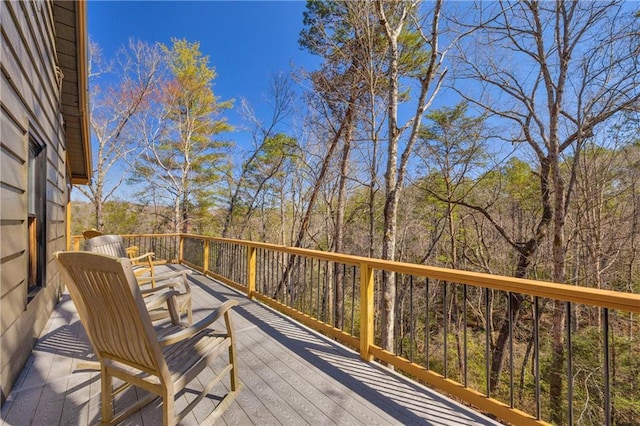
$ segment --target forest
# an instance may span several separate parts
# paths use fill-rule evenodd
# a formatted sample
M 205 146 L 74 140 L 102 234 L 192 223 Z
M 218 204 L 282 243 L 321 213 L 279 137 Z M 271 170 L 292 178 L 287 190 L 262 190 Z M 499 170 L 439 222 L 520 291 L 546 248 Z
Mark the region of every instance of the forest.
M 171 45 L 133 40 L 112 58 L 104 58 L 95 42 L 90 45 L 91 128 L 94 142 L 94 177 L 90 186 L 74 188 L 84 201 L 73 202 L 73 234 L 89 228 L 119 234 L 178 232 L 241 239 L 640 294 L 640 8 L 633 2 L 506 1 L 473 3 L 436 1 L 394 2 L 308 1 L 298 44 L 322 60 L 317 70 L 285 69 L 266 84 L 268 114 L 260 117 L 246 101 L 222 100 L 214 94 L 215 62 L 201 53 L 198 41 L 173 39 Z M 613 324 L 621 348 L 615 379 L 626 387 L 615 395 L 614 424 L 634 424 L 640 416 L 639 362 L 631 356 L 640 332 L 639 321 L 630 315 Z M 583 400 L 598 401 L 597 360 L 589 359 L 590 348 L 598 341 L 599 315 L 584 312 L 575 314 L 574 356 L 585 360 L 574 379 L 585 381 Z M 397 324 L 398 302 L 406 284 L 393 274 L 381 274 L 380 281 L 380 347 L 397 348 L 402 333 Z M 562 370 L 565 358 L 563 330 L 568 319 L 562 304 L 551 301 L 544 306 L 541 320 L 549 325 L 547 369 Z M 505 336 L 501 329 L 506 298 L 495 296 L 491 323 L 493 360 L 491 386 L 499 391 Z M 567 389 L 551 372 L 544 381 L 549 400 L 544 417 L 557 424 L 568 421 L 562 405 Z M 241 112 L 252 145 L 239 146 L 224 113 L 233 108 Z M 531 319 L 529 300 L 509 295 L 513 317 Z M 603 415 L 586 402 L 576 423 L 599 424 Z M 520 353 L 530 353 L 528 332 L 516 335 Z M 533 392 L 527 385 L 527 354 L 522 365 L 521 395 Z M 456 339 L 457 323 L 444 338 Z M 125 188 L 132 197 L 119 196 Z

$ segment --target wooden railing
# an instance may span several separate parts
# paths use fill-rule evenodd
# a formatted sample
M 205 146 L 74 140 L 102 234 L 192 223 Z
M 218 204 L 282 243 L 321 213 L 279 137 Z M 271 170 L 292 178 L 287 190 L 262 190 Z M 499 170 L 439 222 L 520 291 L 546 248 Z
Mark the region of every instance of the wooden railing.
M 550 319 L 559 305 L 565 314 L 562 360 L 565 373 L 562 382 L 563 422 L 571 424 L 579 420 L 599 424 L 624 423 L 626 416 L 633 416 L 640 398 L 640 388 L 632 384 L 640 374 L 640 363 L 632 361 L 640 351 L 640 295 L 397 262 L 255 242 L 182 234 L 126 235 L 124 241 L 145 251 L 154 251 L 158 257 L 187 265 L 256 299 L 358 351 L 363 360 L 377 359 L 412 377 L 435 387 L 506 422 L 516 424 L 546 424 L 552 408 L 548 401 L 548 376 L 552 361 L 551 335 L 553 331 Z M 395 302 L 395 344 L 393 352 L 381 349 L 381 273 L 396 274 L 398 296 Z M 500 335 L 500 323 L 508 335 L 502 356 L 504 365 L 497 381 L 490 377 Z M 82 237 L 73 237 L 72 248 L 80 249 Z

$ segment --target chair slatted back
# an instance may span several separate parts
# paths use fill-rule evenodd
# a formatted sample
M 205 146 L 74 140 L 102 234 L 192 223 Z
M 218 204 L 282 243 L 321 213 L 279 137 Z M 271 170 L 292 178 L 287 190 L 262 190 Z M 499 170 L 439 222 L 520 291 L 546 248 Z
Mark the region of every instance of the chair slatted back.
M 80 316 L 95 350 L 100 358 L 113 359 L 155 375 L 167 377 L 168 370 L 147 310 L 131 267 L 131 263 L 128 259 L 87 252 L 59 252 L 54 254 L 59 264 L 73 300 L 77 307 Z
M 100 236 L 94 237 L 85 241 L 84 247 L 86 251 L 94 252 L 117 257 L 128 257 L 127 255 L 122 236 L 118 235 L 102 235 Z

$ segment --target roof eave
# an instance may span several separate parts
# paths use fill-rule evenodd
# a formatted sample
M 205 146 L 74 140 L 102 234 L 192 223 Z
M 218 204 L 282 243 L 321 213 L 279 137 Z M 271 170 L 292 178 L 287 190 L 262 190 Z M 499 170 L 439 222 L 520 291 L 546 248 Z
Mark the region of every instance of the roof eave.
M 60 70 L 63 77 L 60 95 L 61 99 L 61 110 L 64 123 L 65 142 L 69 175 L 72 184 L 87 184 L 91 182 L 92 168 L 91 141 L 89 121 L 88 68 L 88 42 L 86 12 L 87 4 L 85 0 L 75 1 L 58 1 L 53 3 L 56 32 L 57 53 Z
M 77 24 L 76 28 L 77 46 L 78 51 L 77 56 L 79 105 L 81 116 L 81 123 L 82 141 L 84 156 L 85 169 L 86 173 L 82 176 L 72 176 L 72 184 L 80 184 L 85 185 L 90 183 L 92 175 L 92 160 L 89 118 L 88 71 L 87 67 L 88 61 L 87 54 L 88 48 L 87 43 L 88 39 L 86 13 L 86 1 L 79 1 L 76 5 L 76 20 Z

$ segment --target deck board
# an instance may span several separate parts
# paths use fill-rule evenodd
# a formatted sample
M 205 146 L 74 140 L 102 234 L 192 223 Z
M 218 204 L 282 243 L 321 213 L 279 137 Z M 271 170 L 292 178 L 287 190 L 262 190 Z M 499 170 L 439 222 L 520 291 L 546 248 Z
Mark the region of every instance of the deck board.
M 332 340 L 326 338 L 225 286 L 194 272 L 189 278 L 192 289 L 194 317 L 196 321 L 222 301 L 232 299 L 240 301 L 233 314 L 236 337 L 239 377 L 244 387 L 233 403 L 222 416 L 219 423 L 229 425 L 304 425 L 358 425 L 418 424 L 439 425 L 488 425 L 497 423 L 375 363 L 364 363 L 357 354 Z M 95 359 L 69 296 L 65 295 L 50 320 L 15 386 L 1 410 L 2 420 L 8 425 L 53 424 L 94 424 L 100 420 L 100 381 L 98 372 L 76 369 L 77 362 Z M 215 400 L 205 399 L 183 420 L 182 424 L 200 424 L 226 392 L 226 379 L 208 394 Z M 126 425 L 155 425 L 161 422 L 160 402 L 156 401 L 122 423 Z M 195 394 L 215 373 L 208 368 L 190 387 L 195 391 L 184 391 L 176 400 L 177 410 L 185 407 Z M 129 389 L 116 399 L 116 406 L 140 397 L 145 391 Z M 213 370 L 220 366 L 214 363 Z

